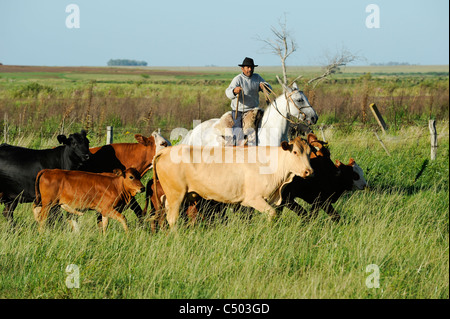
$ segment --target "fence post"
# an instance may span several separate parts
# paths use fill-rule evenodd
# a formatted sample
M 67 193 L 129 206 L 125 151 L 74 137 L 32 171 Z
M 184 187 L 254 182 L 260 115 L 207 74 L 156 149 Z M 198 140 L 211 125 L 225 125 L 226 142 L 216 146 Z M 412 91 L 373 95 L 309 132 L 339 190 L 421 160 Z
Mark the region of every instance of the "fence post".
M 112 144 L 113 142 L 113 127 L 111 126 L 107 126 L 107 131 L 106 144 Z
M 376 103 L 371 103 L 369 107 L 374 115 L 378 123 L 382 129 L 383 133 L 386 133 L 387 127 L 385 122 L 375 104 Z
M 376 132 L 374 130 L 374 133 L 376 137 L 380 143 L 387 154 L 388 156 L 392 156 L 391 155 L 389 152 L 387 148 Z
M 431 160 L 435 160 L 436 159 L 437 147 L 437 136 L 436 125 L 435 120 L 429 120 L 429 129 L 431 137 Z
M 323 125 L 321 125 L 320 128 L 322 136 L 322 140 L 325 142 L 326 141 L 323 129 Z

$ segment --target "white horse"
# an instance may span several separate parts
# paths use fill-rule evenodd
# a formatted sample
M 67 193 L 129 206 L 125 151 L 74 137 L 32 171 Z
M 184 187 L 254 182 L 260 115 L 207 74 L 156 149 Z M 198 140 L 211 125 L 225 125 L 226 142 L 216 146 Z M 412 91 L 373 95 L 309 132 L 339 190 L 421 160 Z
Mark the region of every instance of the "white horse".
M 318 115 L 312 107 L 303 92 L 299 90 L 295 82 L 291 88 L 283 85 L 285 92 L 274 100 L 265 110 L 262 119 L 259 124 L 256 145 L 263 146 L 279 146 L 282 141 L 288 141 L 289 120 L 296 119 L 303 121 L 309 124 L 315 124 L 318 119 Z M 211 146 L 221 146 L 225 145 L 225 141 L 217 127 L 220 119 L 214 118 L 201 123 L 192 130 L 181 140 L 180 144 Z

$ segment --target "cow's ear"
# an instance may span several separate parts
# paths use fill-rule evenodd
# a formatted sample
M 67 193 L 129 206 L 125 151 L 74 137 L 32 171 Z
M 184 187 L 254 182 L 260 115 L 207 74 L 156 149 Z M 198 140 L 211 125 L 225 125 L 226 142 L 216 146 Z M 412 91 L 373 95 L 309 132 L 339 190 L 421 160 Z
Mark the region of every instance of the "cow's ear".
M 310 132 L 307 136 L 308 145 L 309 143 L 310 145 L 313 141 L 317 141 L 318 140 L 315 134 L 311 133 Z
M 137 141 L 139 143 L 145 146 L 147 146 L 151 145 L 151 139 L 144 136 L 140 134 L 136 134 L 135 137 L 135 138 Z
M 60 144 L 67 144 L 67 140 L 68 141 L 66 136 L 64 135 L 59 135 L 58 134 L 57 139 Z
M 140 134 L 135 134 L 135 136 L 134 136 L 138 143 L 144 144 L 143 136 Z
M 282 149 L 285 151 L 292 151 L 293 147 L 293 145 L 288 143 L 287 141 L 282 141 L 281 144 Z
M 145 140 L 147 140 L 143 135 L 139 134 L 135 134 L 135 139 L 136 139 L 138 143 L 143 144 L 145 146 L 147 145 L 147 141 Z
M 119 176 L 124 176 L 124 173 L 121 169 L 117 168 L 113 170 L 113 173 L 118 176 L 121 177 Z
M 86 138 L 87 134 L 87 131 L 83 129 L 82 131 L 81 129 L 81 135 L 84 137 L 82 138 Z

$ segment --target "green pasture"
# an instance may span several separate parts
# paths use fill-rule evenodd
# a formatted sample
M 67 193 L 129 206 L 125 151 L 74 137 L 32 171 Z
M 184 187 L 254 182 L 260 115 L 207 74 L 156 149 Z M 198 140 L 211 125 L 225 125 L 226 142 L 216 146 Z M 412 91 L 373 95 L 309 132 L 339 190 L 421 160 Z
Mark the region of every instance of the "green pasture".
M 226 211 L 227 219 L 217 219 L 212 222 L 204 221 L 193 227 L 187 227 L 181 220 L 176 234 L 163 230 L 153 235 L 148 228 L 139 228 L 132 211 L 126 210 L 125 215 L 129 222 L 130 232 L 127 236 L 119 223 L 112 221 L 105 236 L 96 229 L 94 212 L 79 218 L 80 232 L 74 234 L 63 221 L 39 234 L 31 213 L 31 204 L 21 204 L 14 215 L 19 225 L 12 231 L 3 217 L 0 222 L 0 298 L 214 298 L 262 298 L 266 299 L 329 298 L 449 299 L 449 149 L 448 122 L 437 122 L 438 151 L 436 160 L 430 161 L 429 131 L 427 127 L 411 126 L 380 136 L 392 155 L 387 155 L 371 130 L 355 130 L 351 133 L 332 127 L 323 130 L 324 136 L 329 143 L 332 158 L 347 163 L 352 156 L 363 169 L 370 188 L 346 194 L 334 205 L 343 217 L 339 223 L 333 223 L 322 211 L 317 219 L 309 221 L 303 220 L 286 208 L 275 222 L 269 223 L 263 214 L 242 209 Z M 79 268 L 79 288 L 69 288 L 73 272 L 65 270 L 71 264 Z M 380 272 L 375 282 L 373 264 Z M 142 205 L 144 199 L 142 193 L 136 197 Z
M 63 220 L 39 233 L 32 214 L 31 204 L 21 204 L 15 211 L 17 226 L 12 230 L 4 217 L 0 215 L 0 298 L 162 298 L 182 298 L 347 299 L 449 299 L 449 135 L 448 112 L 449 81 L 448 66 L 347 67 L 313 89 L 303 82 L 320 74 L 320 67 L 288 67 L 289 79 L 304 75 L 298 82 L 319 114 L 319 121 L 313 128 L 319 138 L 328 141 L 332 159 L 347 163 L 352 157 L 363 169 L 370 188 L 362 191 L 350 192 L 341 197 L 334 206 L 343 218 L 335 224 L 322 211 L 315 220 L 303 220 L 287 209 L 271 224 L 261 213 L 239 208 L 226 210 L 226 217 L 188 227 L 181 220 L 176 234 L 163 230 L 154 234 L 145 226 L 139 228 L 133 211 L 125 211 L 130 230 L 127 236 L 119 223 L 112 220 L 105 236 L 97 230 L 93 211 L 78 218 L 80 232 L 73 232 Z M 86 129 L 92 146 L 104 145 L 106 125 L 114 126 L 114 142 L 134 142 L 134 133 L 147 135 L 159 128 L 167 139 L 174 127 L 192 128 L 192 120 L 205 120 L 219 116 L 229 109 L 229 101 L 223 93 L 229 82 L 239 71 L 239 67 L 129 68 L 60 71 L 42 70 L 6 73 L 0 68 L 0 142 L 40 149 L 57 147 L 56 135 Z M 436 160 L 430 160 L 429 118 L 437 120 L 438 148 Z M 275 76 L 281 75 L 280 68 L 260 66 L 257 70 L 281 94 Z M 376 103 L 389 128 L 384 135 L 367 107 L 371 103 Z M 70 264 L 79 268 L 79 288 L 69 288 L 67 282 L 73 273 L 65 270 Z M 374 133 L 379 135 L 391 156 L 385 152 Z M 144 206 L 144 194 L 138 194 L 137 201 Z M 150 171 L 143 179 L 144 185 L 151 177 Z M 375 281 L 373 266 L 380 271 Z

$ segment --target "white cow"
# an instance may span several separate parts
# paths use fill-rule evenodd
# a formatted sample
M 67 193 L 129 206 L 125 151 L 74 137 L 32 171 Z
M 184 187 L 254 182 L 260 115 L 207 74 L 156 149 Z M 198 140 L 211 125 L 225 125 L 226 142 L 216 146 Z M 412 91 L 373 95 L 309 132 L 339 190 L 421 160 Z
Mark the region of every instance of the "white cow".
M 290 142 L 282 142 L 280 147 L 208 147 L 181 145 L 166 148 L 155 155 L 153 163 L 154 173 L 157 177 L 166 196 L 167 218 L 170 228 L 174 227 L 178 218 L 180 206 L 188 193 L 194 192 L 204 199 L 227 203 L 239 204 L 253 208 L 259 211 L 268 213 L 270 219 L 277 215 L 271 204 L 279 205 L 281 201 L 281 191 L 284 185 L 292 181 L 294 175 L 306 178 L 313 174 L 309 161 L 311 150 L 305 140 L 298 137 Z

